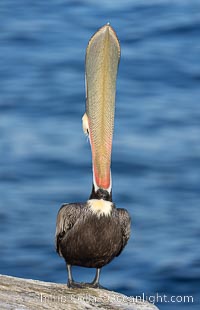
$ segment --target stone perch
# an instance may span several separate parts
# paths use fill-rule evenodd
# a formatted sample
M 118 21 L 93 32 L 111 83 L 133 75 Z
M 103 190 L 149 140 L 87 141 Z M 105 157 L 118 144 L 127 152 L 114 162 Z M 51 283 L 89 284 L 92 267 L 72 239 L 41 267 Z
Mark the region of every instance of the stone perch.
M 114 310 L 120 309 L 121 310 L 159 310 L 156 306 L 146 301 L 145 302 L 136 300 L 132 297 L 125 296 L 116 292 L 110 291 L 103 289 L 86 288 L 82 289 L 69 289 L 66 285 L 19 278 L 8 276 L 0 275 L 0 309 L 3 310 L 47 310 L 83 310 L 87 309 Z

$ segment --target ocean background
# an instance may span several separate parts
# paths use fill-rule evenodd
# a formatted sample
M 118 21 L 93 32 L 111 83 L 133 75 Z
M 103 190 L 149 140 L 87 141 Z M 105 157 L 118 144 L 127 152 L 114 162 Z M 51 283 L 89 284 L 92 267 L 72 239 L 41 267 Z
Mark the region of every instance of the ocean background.
M 1 0 L 0 5 L 0 192 L 0 273 L 14 276 L 61 283 L 66 283 L 67 279 L 64 260 L 56 254 L 54 246 L 55 220 L 58 210 L 63 202 L 86 201 L 91 191 L 92 175 L 90 146 L 82 131 L 81 119 L 85 109 L 84 66 L 85 51 L 89 39 L 96 30 L 109 21 L 118 35 L 121 45 L 121 56 L 117 84 L 116 112 L 112 162 L 113 198 L 117 206 L 127 208 L 132 218 L 132 236 L 126 248 L 120 256 L 102 270 L 101 284 L 109 289 L 135 296 L 144 294 L 147 298 L 151 295 L 193 296 L 193 303 L 175 302 L 158 302 L 159 309 L 170 310 L 200 309 L 200 125 L 200 1 L 196 0 L 103 0 L 99 1 L 85 0 L 54 0 L 47 1 Z M 93 278 L 94 270 L 75 267 L 74 274 L 77 281 L 89 281 Z

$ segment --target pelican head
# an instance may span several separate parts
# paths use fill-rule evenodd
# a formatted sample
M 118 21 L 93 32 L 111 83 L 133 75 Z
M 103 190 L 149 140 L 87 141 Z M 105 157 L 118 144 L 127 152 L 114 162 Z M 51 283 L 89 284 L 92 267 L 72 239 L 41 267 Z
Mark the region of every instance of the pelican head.
M 112 201 L 112 190 L 111 167 L 111 158 L 114 124 L 115 104 L 116 82 L 117 73 L 120 56 L 120 45 L 115 32 L 111 26 L 108 24 L 98 30 L 89 41 L 86 52 L 85 64 L 86 68 L 85 78 L 86 84 L 86 112 L 83 117 L 83 130 L 89 137 L 91 147 L 93 168 L 93 187 L 90 199 L 100 199 Z

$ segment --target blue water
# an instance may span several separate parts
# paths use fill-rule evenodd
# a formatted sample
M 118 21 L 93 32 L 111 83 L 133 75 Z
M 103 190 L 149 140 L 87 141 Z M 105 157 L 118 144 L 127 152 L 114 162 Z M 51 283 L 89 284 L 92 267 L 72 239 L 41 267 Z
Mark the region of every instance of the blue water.
M 122 52 L 117 84 L 116 116 L 112 163 L 113 187 L 113 197 L 118 207 L 126 207 L 133 218 L 132 237 L 122 255 L 103 269 L 100 283 L 110 289 L 133 296 L 142 294 L 176 296 L 193 295 L 194 303 L 158 302 L 160 309 L 170 310 L 199 309 L 200 299 L 200 210 L 200 142 L 200 0 L 149 0 L 53 1 L 0 0 L 0 198 L 0 273 L 14 276 L 66 283 L 66 274 L 64 261 L 54 251 L 54 238 L 56 214 L 62 202 L 86 201 L 91 190 L 92 176 L 90 147 L 82 132 L 81 118 L 85 110 L 84 65 L 85 50 L 89 39 L 97 29 L 109 21 L 116 31 L 120 40 Z M 75 268 L 76 280 L 92 280 L 93 270 Z

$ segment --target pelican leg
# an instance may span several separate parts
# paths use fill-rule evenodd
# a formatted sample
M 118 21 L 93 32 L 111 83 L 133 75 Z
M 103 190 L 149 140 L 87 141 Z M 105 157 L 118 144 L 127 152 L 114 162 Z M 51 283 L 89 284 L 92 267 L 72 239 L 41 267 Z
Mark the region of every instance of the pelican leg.
M 96 270 L 96 274 L 94 279 L 91 283 L 75 282 L 73 278 L 71 269 L 71 265 L 67 264 L 68 280 L 67 286 L 70 288 L 85 288 L 89 287 L 96 288 L 103 288 L 99 283 L 100 274 L 101 268 L 97 268 Z
M 67 284 L 69 288 L 72 287 L 73 287 L 74 281 L 72 276 L 71 265 L 67 264 L 68 279 L 68 283 Z
M 99 283 L 100 276 L 101 268 L 97 268 L 96 270 L 96 274 L 94 279 L 91 283 L 91 287 L 96 288 L 102 288 L 102 287 Z
M 68 280 L 67 286 L 70 288 L 83 288 L 85 284 L 83 283 L 81 283 L 75 282 L 72 276 L 71 265 L 67 264 Z

